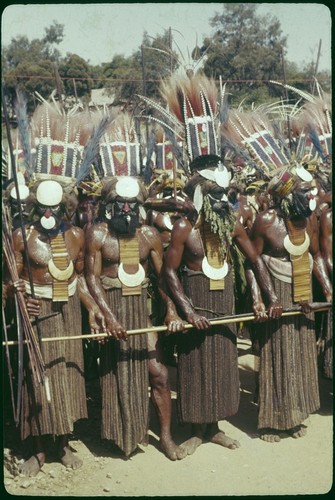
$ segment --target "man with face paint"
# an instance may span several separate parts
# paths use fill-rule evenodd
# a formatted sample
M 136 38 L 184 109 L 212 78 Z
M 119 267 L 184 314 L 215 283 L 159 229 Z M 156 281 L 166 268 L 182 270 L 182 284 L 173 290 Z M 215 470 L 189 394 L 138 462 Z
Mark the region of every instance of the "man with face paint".
M 193 325 L 194 329 L 177 336 L 178 368 L 178 395 L 177 402 L 178 416 L 181 423 L 192 423 L 193 436 L 183 444 L 190 455 L 206 440 L 234 450 L 240 446 L 239 442 L 227 436 L 218 426 L 218 422 L 237 413 L 239 404 L 239 382 L 235 324 L 211 326 L 207 318 L 235 313 L 235 306 L 233 274 L 236 281 L 243 278 L 243 258 L 240 251 L 252 262 L 259 277 L 262 289 L 270 291 L 268 286 L 269 276 L 263 263 L 254 250 L 243 226 L 243 220 L 232 208 L 227 195 L 230 178 L 230 173 L 217 156 L 203 156 L 194 160 L 190 165 L 193 175 L 184 188 L 186 194 L 191 198 L 198 212 L 198 219 L 193 221 L 183 218 L 176 221 L 172 231 L 170 244 L 166 252 L 163 274 L 178 311 L 185 320 Z M 272 314 L 281 314 L 281 307 L 274 293 L 269 299 Z M 264 303 L 256 300 L 253 305 L 257 318 L 263 318 L 265 314 Z
M 102 190 L 100 208 L 101 222 L 94 224 L 87 229 L 86 279 L 90 290 L 105 317 L 106 330 L 110 337 L 101 347 L 100 358 L 100 370 L 102 393 L 102 438 L 114 441 L 127 457 L 146 439 L 148 427 L 148 385 L 151 384 L 151 397 L 159 418 L 160 428 L 160 447 L 167 457 L 172 460 L 183 459 L 186 455 L 185 450 L 174 443 L 170 433 L 171 415 L 171 400 L 167 369 L 163 364 L 157 333 L 152 333 L 127 336 L 127 330 L 150 327 L 147 287 L 150 266 L 157 276 L 162 267 L 163 247 L 157 230 L 142 223 L 145 218 L 143 204 L 146 197 L 146 191 L 143 185 L 136 177 L 117 176 L 108 180 Z M 169 298 L 160 290 L 166 305 L 166 323 L 172 332 L 182 329 L 183 323 L 177 315 L 173 304 Z
M 28 248 L 25 252 L 21 227 L 13 232 L 13 244 L 19 277 L 24 280 L 27 297 L 27 308 L 31 316 L 41 316 L 39 323 L 40 338 L 63 337 L 81 334 L 81 301 L 88 311 L 91 333 L 95 333 L 104 327 L 104 319 L 98 307 L 90 295 L 83 275 L 85 244 L 84 233 L 81 229 L 70 224 L 64 217 L 66 199 L 61 184 L 52 180 L 46 180 L 39 183 L 36 192 L 35 210 L 36 220 L 25 227 Z M 80 340 L 66 340 L 42 343 L 42 353 L 49 382 L 49 396 L 43 383 L 36 386 L 32 379 L 30 368 L 26 363 L 22 392 L 21 435 L 22 441 L 31 436 L 33 450 L 30 458 L 21 465 L 20 472 L 27 476 L 34 476 L 39 472 L 46 460 L 46 444 L 44 438 L 48 435 L 55 436 L 58 456 L 64 466 L 75 469 L 81 466 L 82 462 L 71 450 L 68 441 L 68 435 L 73 432 L 74 424 L 77 420 L 87 417 L 83 356 Z M 29 266 L 32 274 L 35 298 L 31 297 Z
M 312 272 L 322 288 L 326 301 L 332 301 L 332 289 L 319 248 L 319 234 L 317 220 L 312 214 L 316 207 L 317 190 L 311 174 L 302 167 L 297 165 L 280 169 L 268 184 L 268 191 L 272 198 L 272 205 L 265 212 L 258 214 L 250 234 L 257 253 L 261 255 L 270 272 L 274 287 L 284 308 L 292 307 L 293 303 L 300 304 L 306 314 L 310 311 L 311 291 L 311 276 Z M 306 428 L 303 423 L 311 413 L 317 411 L 320 406 L 318 379 L 315 325 L 314 319 L 307 315 L 299 315 L 266 322 L 259 331 L 258 338 L 260 351 L 259 384 L 259 404 L 258 427 L 261 439 L 270 442 L 280 442 L 280 434 L 284 431 L 296 439 L 306 434 Z

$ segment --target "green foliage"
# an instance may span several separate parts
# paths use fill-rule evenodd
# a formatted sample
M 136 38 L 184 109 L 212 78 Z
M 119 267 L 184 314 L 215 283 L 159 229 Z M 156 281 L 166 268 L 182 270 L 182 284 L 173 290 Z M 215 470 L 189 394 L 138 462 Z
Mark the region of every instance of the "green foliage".
M 27 110 L 32 112 L 35 107 L 35 102 L 34 95 L 35 91 L 41 94 L 44 98 L 48 97 L 55 87 L 54 78 L 54 71 L 52 62 L 47 60 L 41 60 L 39 63 L 30 61 L 21 62 L 15 67 L 6 72 L 4 80 L 7 95 L 11 97 L 11 102 L 13 103 L 16 97 L 16 88 L 27 95 Z
M 75 90 L 78 97 L 89 97 L 92 86 L 92 74 L 90 65 L 82 58 L 75 54 L 67 54 L 67 57 L 63 60 L 59 66 L 59 75 L 63 82 L 64 90 L 66 95 L 75 95 Z
M 144 32 L 141 46 L 129 57 L 116 54 L 111 61 L 97 66 L 91 65 L 78 55 L 69 53 L 62 58 L 56 46 L 64 39 L 64 26 L 54 21 L 49 27 L 45 28 L 45 34 L 42 38 L 29 41 L 26 36 L 18 36 L 2 49 L 2 68 L 7 96 L 14 99 L 16 93 L 15 88 L 19 87 L 28 96 L 28 110 L 34 109 L 34 91 L 38 91 L 46 100 L 55 88 L 60 89 L 68 97 L 76 96 L 87 103 L 90 99 L 90 90 L 104 87 L 115 95 L 117 103 L 134 101 L 135 95 L 142 94 L 152 98 L 159 98 L 159 86 L 162 79 L 174 73 L 179 67 L 178 54 L 172 50 L 172 40 L 170 28 L 153 37 Z M 276 18 L 262 17 L 257 15 L 257 4 L 245 3 L 224 3 L 217 6 L 222 9 L 221 13 L 217 13 L 210 21 L 215 34 L 204 38 L 202 45 L 194 48 L 192 55 L 193 61 L 199 61 L 204 54 L 204 74 L 227 82 L 227 91 L 230 95 L 230 104 L 237 107 L 243 100 L 243 105 L 248 106 L 276 101 L 286 95 L 282 87 L 269 83 L 269 79 L 283 82 L 284 77 L 283 56 L 286 50 L 286 40 L 279 22 Z M 313 82 L 316 71 L 314 62 L 299 69 L 296 64 L 285 60 L 286 81 L 293 86 L 308 92 L 313 92 Z M 325 92 L 330 90 L 330 72 L 318 72 L 318 81 Z M 290 102 L 296 102 L 297 95 L 288 91 Z M 58 68 L 59 80 L 55 68 Z
M 207 76 L 211 76 L 217 79 L 221 76 L 223 80 L 229 82 L 229 89 L 233 94 L 235 99 L 243 99 L 250 90 L 256 96 L 255 90 L 268 85 L 267 80 L 282 80 L 282 54 L 286 46 L 286 38 L 282 34 L 279 21 L 275 18 L 269 19 L 264 17 L 256 16 L 257 5 L 253 4 L 223 4 L 223 10 L 221 14 L 217 13 L 211 20 L 211 26 L 216 30 L 212 38 L 205 38 L 202 51 L 206 51 L 207 57 L 204 67 L 204 71 Z M 268 89 L 268 96 L 279 91 Z M 262 97 L 267 94 L 263 91 L 259 94 Z
M 111 90 L 115 95 L 115 99 L 118 103 L 121 100 L 128 100 L 134 95 L 141 81 L 141 70 L 137 62 L 133 56 L 127 58 L 122 55 L 117 54 L 113 58 L 111 62 L 103 65 L 104 87 Z

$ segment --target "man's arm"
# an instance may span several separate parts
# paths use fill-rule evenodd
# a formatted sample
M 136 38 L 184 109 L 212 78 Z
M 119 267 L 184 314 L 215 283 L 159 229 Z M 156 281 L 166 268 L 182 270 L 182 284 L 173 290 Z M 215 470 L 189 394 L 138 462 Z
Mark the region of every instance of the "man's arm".
M 317 218 L 313 216 L 308 218 L 307 225 L 307 231 L 309 235 L 310 239 L 310 245 L 309 250 L 313 258 L 313 274 L 320 284 L 322 288 L 323 293 L 327 302 L 332 302 L 332 285 L 330 281 L 325 263 L 320 251 L 319 238 L 319 230 Z
M 183 256 L 187 240 L 189 237 L 192 230 L 192 226 L 190 222 L 184 218 L 176 221 L 172 230 L 170 243 L 166 251 L 164 261 L 162 272 L 162 278 L 166 281 L 169 292 L 170 292 L 177 307 L 182 313 L 186 321 L 194 326 L 198 329 L 206 329 L 210 327 L 210 323 L 205 317 L 196 313 L 189 299 L 185 294 L 177 273 L 183 259 Z
M 261 257 L 261 253 L 263 249 L 264 243 L 259 235 L 258 238 L 258 244 L 259 254 L 256 249 L 241 223 L 237 221 L 234 228 L 233 238 L 239 248 L 245 256 L 253 269 L 249 268 L 246 275 L 252 294 L 253 306 L 256 316 L 260 315 L 257 319 L 263 319 L 263 308 L 260 300 L 260 295 L 257 289 L 257 284 L 258 284 L 261 290 L 264 294 L 269 304 L 268 309 L 268 316 L 271 318 L 278 318 L 281 316 L 283 309 L 275 291 L 273 285 L 269 272 Z M 256 279 L 257 283 L 254 281 Z
M 164 280 L 162 277 L 163 255 L 163 246 L 157 231 L 151 227 L 148 231 L 150 232 L 144 235 L 149 245 L 151 245 L 150 256 L 152 266 L 158 279 L 158 290 L 165 304 L 166 308 L 165 324 L 167 325 L 169 334 L 184 330 L 184 323 L 177 313 L 176 308 L 174 303 L 168 294 Z
M 88 312 L 90 329 L 92 334 L 98 334 L 101 330 L 104 331 L 106 327 L 104 317 L 95 301 L 90 293 L 85 279 L 84 272 L 85 244 L 85 235 L 83 230 L 77 226 L 70 229 L 72 231 L 79 249 L 79 251 L 75 263 L 75 270 L 77 274 L 80 299 L 85 308 Z
M 102 259 L 101 252 L 107 233 L 104 233 L 101 228 L 94 225 L 88 228 L 85 234 L 86 240 L 85 271 L 86 282 L 91 295 L 102 312 L 104 316 L 106 324 L 106 332 L 117 339 L 126 339 L 127 337 L 126 331 L 120 324 L 110 309 L 105 292 L 101 284 L 100 280 L 102 268 Z

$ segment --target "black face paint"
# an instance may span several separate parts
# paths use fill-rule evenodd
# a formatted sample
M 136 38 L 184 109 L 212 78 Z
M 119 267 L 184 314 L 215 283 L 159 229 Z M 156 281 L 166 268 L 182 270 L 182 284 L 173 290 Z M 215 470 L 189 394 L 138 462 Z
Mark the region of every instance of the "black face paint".
M 220 188 L 212 190 L 208 193 L 208 197 L 212 210 L 222 217 L 223 217 L 230 211 L 230 207 L 229 203 L 227 199 L 223 200 L 222 199 L 223 196 L 226 196 L 225 189 L 221 188 Z
M 292 193 L 292 201 L 290 205 L 290 211 L 292 215 L 296 216 L 309 217 L 312 213 L 312 212 L 309 207 L 309 200 L 307 196 L 305 191 L 297 190 Z
M 58 229 L 60 226 L 63 218 L 64 212 L 63 206 L 61 204 L 52 206 L 48 206 L 37 203 L 36 208 L 36 213 L 39 217 L 41 227 L 44 231 L 48 231 Z
M 118 200 L 112 204 L 108 204 L 106 207 L 106 214 L 110 214 L 110 218 L 106 216 L 110 228 L 120 234 L 131 235 L 135 234 L 137 228 L 140 227 L 139 212 L 139 202 L 129 202 L 125 200 Z

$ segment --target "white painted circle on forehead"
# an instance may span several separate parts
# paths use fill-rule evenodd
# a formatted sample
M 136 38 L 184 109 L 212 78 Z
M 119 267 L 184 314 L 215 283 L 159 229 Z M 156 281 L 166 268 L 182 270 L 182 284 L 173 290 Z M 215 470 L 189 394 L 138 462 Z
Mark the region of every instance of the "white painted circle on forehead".
M 139 184 L 137 180 L 133 178 L 122 178 L 117 181 L 115 188 L 115 190 L 118 196 L 125 198 L 133 198 L 137 196 L 139 194 L 140 188 Z
M 63 190 L 61 186 L 58 182 L 50 180 L 46 180 L 48 181 L 44 181 L 38 186 L 36 194 L 37 201 L 41 204 L 47 206 L 53 206 L 57 205 L 61 202 L 63 195 Z
M 26 185 L 18 184 L 18 188 L 19 194 L 20 199 L 23 200 L 27 198 L 29 194 L 29 189 Z M 13 199 L 17 199 L 17 194 L 16 189 L 17 188 L 13 187 L 10 193 L 10 195 Z

